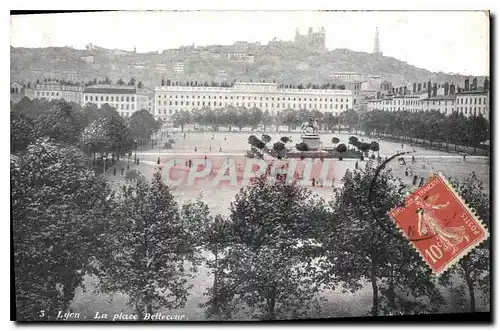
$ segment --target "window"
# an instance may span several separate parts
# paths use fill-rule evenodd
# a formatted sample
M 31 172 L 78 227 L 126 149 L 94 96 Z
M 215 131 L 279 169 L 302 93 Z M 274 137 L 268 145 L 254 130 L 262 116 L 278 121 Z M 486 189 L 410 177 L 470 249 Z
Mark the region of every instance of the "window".
M 175 105 L 178 105 L 178 101 L 175 101 Z
M 114 99 L 114 96 L 111 96 L 111 100 L 113 103 Z
M 121 104 L 121 109 L 124 110 L 124 104 Z
M 181 101 L 180 103 L 181 107 L 183 105 L 183 101 Z
M 479 98 L 478 103 L 481 104 L 481 98 Z
M 127 104 L 126 107 L 127 110 L 129 110 L 129 104 Z
M 171 106 L 172 105 L 172 101 L 169 101 L 169 105 Z
M 106 97 L 106 101 L 109 101 L 109 97 L 107 95 Z
M 343 109 L 343 105 L 341 103 L 340 108 L 341 109 Z
M 122 95 L 121 97 L 121 101 L 123 102 L 124 101 L 124 97 Z
M 161 105 L 161 100 L 158 100 L 158 105 Z
M 88 101 L 88 96 L 85 96 L 85 101 Z M 40 95 L 39 91 L 38 94 L 39 95 Z
M 135 101 L 133 95 L 131 98 L 132 103 L 133 102 Z

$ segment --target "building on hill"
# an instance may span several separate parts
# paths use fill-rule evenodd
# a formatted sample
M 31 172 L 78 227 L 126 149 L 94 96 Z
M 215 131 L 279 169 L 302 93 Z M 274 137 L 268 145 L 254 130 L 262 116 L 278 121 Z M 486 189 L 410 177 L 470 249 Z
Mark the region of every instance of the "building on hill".
M 119 85 L 92 85 L 86 87 L 83 92 L 83 105 L 95 103 L 99 109 L 102 105 L 107 104 L 116 109 L 119 114 L 123 117 L 129 117 L 136 111 L 143 109 L 150 109 L 149 103 L 148 90 L 140 89 L 135 86 Z
M 155 96 L 154 115 L 156 119 L 161 119 L 168 123 L 172 124 L 172 117 L 175 112 L 197 108 L 209 107 L 213 108 L 242 107 L 251 108 L 255 107 L 274 114 L 286 109 L 298 110 L 303 109 L 311 110 L 315 109 L 322 112 L 330 112 L 336 115 L 353 107 L 353 93 L 349 90 L 325 89 L 302 89 L 282 88 L 276 83 L 251 83 L 237 82 L 231 87 L 180 86 L 163 86 L 155 88 Z
M 48 82 L 36 83 L 34 93 L 34 98 L 40 99 L 44 98 L 50 101 L 52 100 L 59 99 L 80 104 L 82 104 L 83 96 L 83 87 L 78 85 L 72 85 L 59 82 L 50 81 Z
M 302 35 L 297 27 L 294 40 L 295 45 L 307 50 L 312 51 L 322 52 L 326 50 L 326 32 L 323 27 L 319 28 L 318 31 L 314 32 L 312 27 L 309 27 L 308 34 Z

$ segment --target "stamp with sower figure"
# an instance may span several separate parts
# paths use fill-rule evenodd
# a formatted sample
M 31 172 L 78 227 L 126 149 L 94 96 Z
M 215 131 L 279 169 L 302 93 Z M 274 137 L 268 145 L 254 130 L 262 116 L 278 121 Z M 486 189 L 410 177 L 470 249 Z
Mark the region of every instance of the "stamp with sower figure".
M 489 234 L 481 221 L 466 204 L 442 174 L 436 174 L 424 185 L 407 197 L 403 206 L 392 209 L 389 214 L 401 231 L 423 258 L 426 263 L 435 274 L 439 275 L 451 267 L 463 257 L 473 250 L 479 244 L 488 238 Z

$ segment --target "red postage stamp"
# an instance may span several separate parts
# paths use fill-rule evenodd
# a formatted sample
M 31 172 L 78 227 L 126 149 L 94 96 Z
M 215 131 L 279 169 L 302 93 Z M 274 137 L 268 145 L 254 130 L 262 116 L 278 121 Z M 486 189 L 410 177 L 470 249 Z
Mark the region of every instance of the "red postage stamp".
M 475 215 L 445 178 L 440 174 L 436 174 L 428 182 L 406 198 L 404 206 L 395 208 L 388 213 L 407 238 L 417 250 L 434 273 L 438 275 L 452 266 L 488 237 L 488 232 L 479 218 Z

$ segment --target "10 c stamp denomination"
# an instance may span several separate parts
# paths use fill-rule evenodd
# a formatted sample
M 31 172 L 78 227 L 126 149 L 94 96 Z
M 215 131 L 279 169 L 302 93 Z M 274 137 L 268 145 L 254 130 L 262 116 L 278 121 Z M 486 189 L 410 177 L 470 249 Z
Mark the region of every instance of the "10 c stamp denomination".
M 406 198 L 404 206 L 392 209 L 389 214 L 406 237 L 420 254 L 431 269 L 437 276 L 452 266 L 482 242 L 487 239 L 489 234 L 480 219 L 473 213 L 446 179 L 440 174 L 436 174 L 428 182 Z

